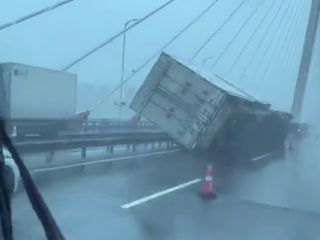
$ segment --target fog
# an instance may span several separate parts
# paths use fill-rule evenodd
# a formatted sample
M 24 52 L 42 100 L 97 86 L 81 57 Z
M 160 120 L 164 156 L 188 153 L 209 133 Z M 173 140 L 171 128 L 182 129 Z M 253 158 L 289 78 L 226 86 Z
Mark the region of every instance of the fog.
M 226 74 L 236 56 L 242 49 L 261 17 L 266 12 L 270 5 L 270 1 L 262 1 L 257 13 L 244 29 L 238 38 L 219 62 L 214 69 L 210 67 L 217 56 L 226 45 L 227 41 L 234 35 L 250 12 L 257 6 L 257 0 L 250 0 L 206 47 L 195 60 L 194 63 L 224 77 L 229 81 L 236 83 L 244 89 L 258 98 L 271 102 L 276 109 L 286 110 L 290 109 L 302 48 L 310 1 L 288 1 L 290 12 L 278 32 L 275 28 L 280 21 L 279 16 L 269 34 L 265 36 L 266 28 L 276 11 L 275 7 L 253 39 L 250 45 L 231 74 Z M 156 7 L 165 2 L 164 0 L 149 1 L 141 0 L 134 1 L 122 0 L 115 2 L 101 1 L 97 0 L 91 1 L 79 0 L 53 11 L 7 29 L 0 32 L 0 62 L 6 62 L 11 61 L 57 69 L 61 69 L 76 58 L 122 29 L 125 22 L 132 18 L 140 18 Z M 115 103 L 119 101 L 119 91 L 99 105 L 100 100 L 105 98 L 111 90 L 119 84 L 121 68 L 122 37 L 92 55 L 69 70 L 78 74 L 78 111 L 93 109 L 92 117 L 117 117 L 117 107 Z M 211 1 L 207 0 L 193 1 L 177 1 L 145 22 L 128 32 L 127 39 L 125 72 L 126 76 L 132 72 L 206 7 Z M 221 1 L 206 15 L 189 30 L 168 47 L 166 51 L 181 58 L 188 60 L 213 31 L 217 29 L 230 13 L 239 4 L 240 0 L 234 1 Z M 52 0 L 23 2 L 14 0 L 3 3 L 0 18 L 1 23 L 7 22 L 56 2 Z M 124 88 L 124 97 L 128 104 L 156 59 L 142 71 L 134 76 Z M 273 37 L 275 39 L 267 55 L 262 54 Z M 254 62 L 250 64 L 246 73 L 242 72 L 254 54 Z M 123 116 L 130 117 L 133 113 L 127 108 Z M 264 39 L 262 48 L 256 53 L 257 45 Z M 88 91 L 85 95 L 83 90 L 89 83 Z M 292 21 L 297 23 L 292 27 Z M 268 69 L 270 59 L 273 59 Z M 287 44 L 291 49 L 286 50 Z M 297 9 L 301 9 L 298 16 Z M 275 1 L 275 5 L 281 2 Z
M 317 240 L 319 235 L 320 209 L 319 171 L 320 101 L 320 29 L 319 25 L 301 118 L 296 120 L 312 124 L 311 134 L 305 138 L 292 131 L 293 140 L 288 137 L 286 120 L 273 121 L 272 117 L 254 104 L 241 100 L 227 105 L 217 96 L 209 116 L 216 116 L 215 126 L 207 124 L 206 111 L 183 115 L 192 118 L 188 127 L 180 118 L 171 122 L 171 107 L 162 129 L 149 125 L 129 124 L 122 126 L 97 123 L 84 129 L 82 122 L 73 132 L 67 128 L 58 133 L 32 132 L 33 136 L 22 136 L 14 124 L 11 138 L 17 146 L 25 149 L 23 160 L 58 224 L 67 239 L 182 239 L 186 240 L 201 239 L 298 239 Z M 220 28 L 231 13 L 243 0 L 220 0 L 211 10 L 165 50 L 169 54 L 220 76 L 257 98 L 271 103 L 274 109 L 290 111 L 301 59 L 311 0 L 248 0 L 224 27 Z M 88 51 L 121 31 L 129 19 L 141 18 L 168 0 L 121 0 L 115 1 L 89 0 L 76 0 L 68 4 L 19 24 L 0 31 L 0 62 L 15 62 L 60 70 Z M 120 84 L 121 72 L 122 36 L 67 70 L 77 75 L 77 112 L 91 110 L 91 118 L 119 118 L 119 91 L 109 95 Z M 152 55 L 204 10 L 213 0 L 177 0 L 160 12 L 128 31 L 125 55 L 125 79 L 137 70 Z M 44 232 L 27 198 L 24 188 L 20 187 L 12 196 L 14 235 L 21 239 L 44 239 Z M 60 0 L 2 1 L 0 11 L 0 25 L 55 3 Z M 148 65 L 136 74 L 124 87 L 125 108 L 121 116 L 128 119 L 135 113 L 127 107 L 158 58 L 154 58 Z M 191 58 L 210 35 L 215 36 L 195 58 Z M 177 140 L 188 144 L 175 144 L 169 135 L 163 134 L 164 128 Z M 258 109 L 256 114 L 247 114 L 247 108 Z M 148 114 L 158 117 L 152 108 Z M 41 96 L 54 90 L 47 88 Z M 243 25 L 252 12 L 252 19 Z M 234 110 L 235 114 L 229 115 L 229 109 Z M 266 13 L 265 22 L 259 24 Z M 203 95 L 207 95 L 206 89 L 202 88 Z M 204 101 L 194 94 L 199 102 Z

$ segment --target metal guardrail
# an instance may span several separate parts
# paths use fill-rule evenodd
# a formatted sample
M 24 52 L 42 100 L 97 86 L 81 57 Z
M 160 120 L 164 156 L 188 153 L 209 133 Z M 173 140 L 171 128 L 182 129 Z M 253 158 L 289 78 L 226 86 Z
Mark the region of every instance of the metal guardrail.
M 106 147 L 111 153 L 115 145 L 127 145 L 127 147 L 131 146 L 134 152 L 136 144 L 144 144 L 151 143 L 152 145 L 156 142 L 167 142 L 168 146 L 173 142 L 169 136 L 160 131 L 161 130 L 151 123 L 146 121 L 141 121 L 137 124 L 132 124 L 132 122 L 127 120 L 117 121 L 119 120 L 105 119 L 90 119 L 84 122 L 79 122 L 79 120 L 70 119 L 50 120 L 22 120 L 20 123 L 16 122 L 17 126 L 16 132 L 22 131 L 23 134 L 17 134 L 11 138 L 14 144 L 21 153 L 25 153 L 46 152 L 53 153 L 58 150 L 77 149 L 82 149 L 82 157 L 85 158 L 87 148 L 94 147 Z M 36 126 L 38 122 L 40 126 Z M 48 128 L 50 131 L 46 131 Z
M 91 147 L 105 147 L 110 148 L 110 151 L 113 151 L 113 146 L 118 145 L 133 145 L 134 148 L 137 144 L 161 142 L 167 141 L 168 142 L 172 142 L 171 138 L 167 135 L 163 133 L 126 133 L 111 137 L 107 135 L 101 134 L 94 134 L 90 136 L 79 136 L 75 138 L 63 138 L 42 140 L 26 141 L 18 141 L 13 139 L 14 144 L 18 150 L 23 153 L 38 152 L 53 152 L 58 150 L 77 149 L 77 148 L 82 149 L 83 153 L 83 157 L 85 157 L 86 148 Z
M 101 138 L 111 138 L 124 136 L 139 135 L 141 136 L 145 134 L 159 133 L 163 133 L 160 130 L 156 129 L 141 129 L 125 130 L 121 130 L 115 129 L 115 130 L 107 132 L 97 133 L 71 133 L 61 134 L 54 136 L 50 137 L 38 135 L 22 136 L 20 136 L 12 137 L 12 141 L 16 143 L 25 143 L 35 141 L 40 141 L 44 142 L 48 141 L 61 140 L 84 139 Z
M 143 121 L 139 121 L 136 125 L 131 122 L 127 120 L 121 120 L 123 121 L 108 119 L 90 119 L 82 124 L 81 132 L 86 133 L 95 133 L 97 132 L 102 133 L 107 132 L 111 132 L 138 131 L 145 130 L 143 131 L 158 130 L 159 132 L 159 128 L 152 123 L 151 122 Z
M 7 128 L 10 135 L 14 128 L 18 136 L 37 135 L 48 136 L 53 137 L 61 134 L 80 133 L 94 133 L 117 132 L 131 131 L 148 130 L 153 130 L 158 129 L 155 125 L 150 122 L 146 121 L 141 121 L 134 123 L 129 120 L 100 119 L 90 119 L 83 121 L 80 119 L 75 118 L 73 119 L 25 119 L 13 120 L 9 121 Z
M 108 119 L 97 119 L 91 118 L 86 121 L 85 121 L 83 125 L 86 126 L 95 126 L 100 127 L 98 126 L 109 127 L 125 127 L 129 126 L 133 127 L 133 125 L 131 121 L 129 120 Z M 137 127 L 155 127 L 155 125 L 151 122 L 142 120 L 137 122 Z

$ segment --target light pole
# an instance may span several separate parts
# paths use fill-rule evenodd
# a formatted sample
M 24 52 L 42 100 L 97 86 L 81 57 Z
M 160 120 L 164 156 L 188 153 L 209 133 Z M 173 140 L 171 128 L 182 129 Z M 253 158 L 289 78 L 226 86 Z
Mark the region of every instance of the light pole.
M 126 33 L 128 25 L 133 22 L 139 21 L 139 19 L 129 19 L 124 25 L 123 41 L 122 52 L 122 62 L 121 71 L 120 88 L 120 92 L 119 109 L 119 121 L 121 118 L 122 107 L 125 106 L 126 103 L 123 98 L 123 92 L 124 78 L 125 64 L 125 60 L 126 42 Z

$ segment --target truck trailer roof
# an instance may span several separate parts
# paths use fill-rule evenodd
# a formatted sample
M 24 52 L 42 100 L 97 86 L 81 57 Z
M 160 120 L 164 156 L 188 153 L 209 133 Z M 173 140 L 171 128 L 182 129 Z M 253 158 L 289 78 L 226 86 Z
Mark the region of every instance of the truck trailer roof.
M 246 100 L 255 102 L 259 102 L 267 104 L 266 102 L 263 102 L 250 95 L 243 90 L 239 87 L 227 81 L 219 75 L 210 73 L 187 61 L 174 56 L 164 52 L 163 51 L 162 55 L 166 56 L 179 63 L 183 65 L 202 77 L 206 80 L 213 84 L 217 87 L 231 95 L 235 96 L 240 97 Z

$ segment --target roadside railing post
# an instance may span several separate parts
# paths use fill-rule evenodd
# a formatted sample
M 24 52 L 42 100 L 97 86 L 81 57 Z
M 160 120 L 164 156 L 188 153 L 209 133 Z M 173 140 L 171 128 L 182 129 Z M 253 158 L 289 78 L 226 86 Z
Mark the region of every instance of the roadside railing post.
M 132 151 L 135 152 L 136 152 L 136 145 L 134 143 L 132 146 Z
M 81 150 L 81 155 L 82 159 L 84 159 L 88 156 L 87 155 L 86 149 L 87 151 L 86 147 L 83 147 Z
M 112 144 L 110 147 L 110 153 L 113 154 L 114 152 L 114 146 Z
M 54 157 L 54 151 L 52 150 L 50 150 L 47 156 L 47 162 L 52 162 L 52 161 Z

